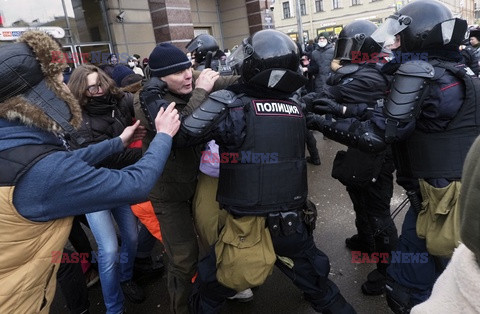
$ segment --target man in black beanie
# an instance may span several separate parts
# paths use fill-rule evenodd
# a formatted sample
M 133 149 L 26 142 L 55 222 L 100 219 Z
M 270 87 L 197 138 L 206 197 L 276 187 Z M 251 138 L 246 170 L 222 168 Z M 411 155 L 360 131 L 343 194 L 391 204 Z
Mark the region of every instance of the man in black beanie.
M 152 190 L 149 197 L 153 205 L 161 226 L 163 241 L 168 258 L 168 288 L 171 300 L 171 308 L 173 313 L 188 313 L 188 300 L 192 285 L 191 281 L 197 269 L 197 262 L 199 251 L 191 214 L 191 200 L 195 191 L 200 160 L 202 145 L 184 148 L 173 148 L 168 161 L 163 175 Z M 175 102 L 177 110 L 183 115 L 190 115 L 196 107 L 206 100 L 210 92 L 227 87 L 235 82 L 239 78 L 235 76 L 224 76 L 220 77 L 218 72 L 208 69 L 199 72 L 193 71 L 191 62 L 180 49 L 168 43 L 162 43 L 155 47 L 149 57 L 149 63 L 151 78 L 145 85 L 141 94 L 141 101 L 148 102 L 159 97 L 168 102 Z M 144 140 L 144 148 L 147 148 L 154 133 L 144 116 L 139 118 L 150 132 Z

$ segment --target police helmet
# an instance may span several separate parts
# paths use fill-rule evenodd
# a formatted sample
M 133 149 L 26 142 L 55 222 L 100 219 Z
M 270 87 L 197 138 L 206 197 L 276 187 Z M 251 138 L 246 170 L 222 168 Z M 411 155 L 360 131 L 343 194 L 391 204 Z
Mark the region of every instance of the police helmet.
M 189 53 L 194 53 L 196 62 L 199 63 L 205 60 L 206 55 L 210 51 L 214 54 L 219 48 L 218 44 L 214 37 L 208 34 L 200 34 L 194 38 L 187 44 L 186 49 Z
M 253 77 L 259 73 L 271 69 L 284 69 L 293 71 L 297 71 L 299 67 L 299 54 L 297 46 L 289 36 L 279 31 L 271 29 L 267 29 L 256 32 L 248 38 L 244 39 L 242 44 L 227 58 L 227 63 L 230 67 L 235 68 L 245 82 L 247 82 Z
M 339 35 L 335 46 L 334 59 L 350 61 L 352 60 L 352 51 L 358 51 L 369 55 L 380 52 L 382 47 L 370 37 L 378 27 L 373 23 L 366 20 L 358 20 L 360 21 L 355 21 L 348 24 L 343 28 Z
M 393 43 L 395 35 L 400 35 L 401 43 L 401 50 L 406 52 L 417 51 L 422 51 L 428 49 L 443 49 L 448 48 L 457 49 L 463 40 L 467 29 L 467 24 L 465 20 L 454 18 L 451 11 L 441 2 L 434 0 L 419 0 L 408 4 L 393 15 L 389 17 L 385 21 L 371 37 L 376 41 L 383 44 Z

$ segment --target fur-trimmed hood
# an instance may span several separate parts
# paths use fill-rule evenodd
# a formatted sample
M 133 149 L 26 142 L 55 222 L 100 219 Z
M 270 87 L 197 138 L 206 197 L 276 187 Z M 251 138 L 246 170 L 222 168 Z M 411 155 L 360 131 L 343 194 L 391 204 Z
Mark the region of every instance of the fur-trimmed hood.
M 28 126 L 34 126 L 53 133 L 65 133 L 69 125 L 78 128 L 81 123 L 81 109 L 77 101 L 63 83 L 59 82 L 58 77 L 66 67 L 66 63 L 60 62 L 52 62 L 52 54 L 62 51 L 60 45 L 49 35 L 40 31 L 27 31 L 19 38 L 18 42 L 0 47 L 0 117 L 9 121 L 18 121 Z

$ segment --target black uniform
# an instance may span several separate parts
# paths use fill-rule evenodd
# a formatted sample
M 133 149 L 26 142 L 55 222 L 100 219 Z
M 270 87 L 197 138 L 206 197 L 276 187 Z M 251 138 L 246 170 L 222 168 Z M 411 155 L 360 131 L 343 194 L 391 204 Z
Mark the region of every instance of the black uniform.
M 354 148 L 349 147 L 347 151 L 339 151 L 335 159 L 332 172 L 332 176 L 340 180 L 346 187 L 353 204 L 356 215 L 356 225 L 358 234 L 346 241 L 349 248 L 366 252 L 389 253 L 394 249 L 398 238 L 395 225 L 390 215 L 390 201 L 393 194 L 393 172 L 395 168 L 390 149 L 376 153 L 366 153 Z M 327 87 L 322 94 L 309 94 L 304 98 L 308 103 L 313 99 L 322 97 L 331 99 L 354 110 L 366 120 L 369 116 L 368 108 L 373 109 L 386 97 L 389 81 L 389 77 L 381 72 L 379 65 L 370 63 L 366 64 L 350 64 L 341 68 L 332 76 L 328 82 L 331 86 Z M 377 268 L 383 278 L 385 277 L 387 264 L 383 261 L 377 262 Z
M 312 233 L 311 216 L 305 216 L 307 193 L 307 179 L 306 162 L 304 157 L 306 128 L 301 106 L 288 98 L 290 93 L 270 90 L 246 84 L 240 84 L 229 87 L 230 98 L 237 99 L 228 105 L 228 112 L 215 126 L 210 133 L 220 147 L 220 156 L 236 156 L 235 161 L 221 162 L 217 200 L 223 208 L 235 217 L 252 216 L 266 216 L 274 248 L 276 254 L 291 259 L 294 266 L 291 268 L 277 259 L 276 264 L 302 291 L 315 310 L 327 313 L 355 313 L 353 309 L 343 298 L 335 284 L 328 279 L 330 268 L 328 257 L 315 246 Z M 199 263 L 199 275 L 196 281 L 198 289 L 194 292 L 192 305 L 194 313 L 218 313 L 225 299 L 236 294 L 235 290 L 226 287 L 217 282 L 215 250 Z M 217 97 L 217 93 L 211 93 L 210 100 Z M 310 224 L 305 223 L 310 219 Z M 184 125 L 189 123 L 185 120 Z

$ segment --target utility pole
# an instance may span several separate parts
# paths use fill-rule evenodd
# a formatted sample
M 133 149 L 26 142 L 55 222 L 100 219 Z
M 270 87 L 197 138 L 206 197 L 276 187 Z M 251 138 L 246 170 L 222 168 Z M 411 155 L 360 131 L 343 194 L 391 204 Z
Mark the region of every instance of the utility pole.
M 298 41 L 302 48 L 303 51 L 305 47 L 304 45 L 303 30 L 303 29 L 301 17 L 300 0 L 295 0 L 296 4 L 296 19 L 297 21 Z

